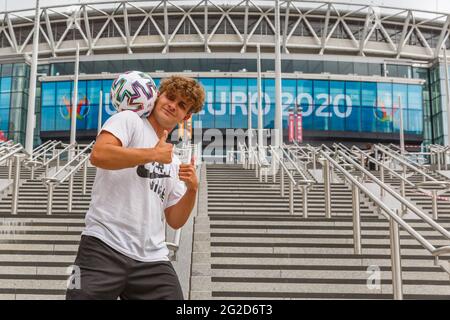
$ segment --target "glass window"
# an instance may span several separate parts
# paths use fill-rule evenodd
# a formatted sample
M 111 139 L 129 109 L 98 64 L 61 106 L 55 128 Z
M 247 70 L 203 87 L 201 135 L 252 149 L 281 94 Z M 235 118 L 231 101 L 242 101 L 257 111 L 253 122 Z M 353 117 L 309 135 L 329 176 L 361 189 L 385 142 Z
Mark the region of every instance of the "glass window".
M 72 99 L 72 94 L 71 90 L 72 86 L 72 81 L 65 81 L 63 82 L 57 82 L 56 87 L 57 92 L 57 96 L 55 114 L 55 130 L 70 130 L 70 122 Z
M 354 74 L 355 73 L 354 68 L 354 64 L 351 62 L 339 62 L 339 74 L 343 74 L 345 75 L 350 74 Z
M 359 108 L 361 105 L 361 83 L 359 82 L 346 82 L 345 85 L 345 93 L 351 103 L 352 108 Z
M 217 78 L 215 82 L 215 103 L 227 103 L 231 102 L 231 79 L 227 78 Z
M 352 108 L 352 112 L 350 114 L 346 119 L 345 117 L 345 129 L 348 131 L 360 132 L 361 130 L 361 109 L 359 108 Z
M 423 116 L 422 111 L 418 110 L 409 110 L 407 111 L 408 115 L 408 118 L 406 130 L 407 131 L 411 133 L 420 134 L 420 136 L 423 132 Z
M 275 103 L 275 79 L 271 78 L 272 79 L 262 79 L 262 87 L 263 97 L 262 102 L 263 100 L 263 105 Z
M 329 121 L 330 119 L 328 115 L 324 116 L 323 113 L 317 112 L 316 112 L 312 115 L 313 121 L 313 130 L 318 130 L 322 131 L 329 130 Z
M 373 108 L 376 106 L 377 96 L 377 84 L 373 82 L 365 82 L 361 83 L 361 100 L 362 104 L 360 104 L 364 107 L 369 107 Z
M 28 70 L 26 69 L 30 68 L 25 64 L 14 64 L 13 69 L 13 75 L 14 77 L 18 76 L 23 77 L 27 77 Z
M 234 102 L 230 105 L 231 123 L 231 127 L 236 128 L 247 128 L 248 124 L 248 109 L 251 103 L 247 97 L 247 93 L 254 93 L 247 90 L 247 79 L 238 78 L 236 79 L 232 79 L 232 102 Z M 252 126 L 257 123 L 257 113 L 254 112 L 252 115 Z M 257 91 L 255 98 L 250 94 L 251 100 L 256 99 L 253 103 L 256 105 L 257 97 Z M 254 80 L 253 78 L 248 80 Z M 257 111 L 256 107 L 254 111 Z
M 215 90 L 215 79 L 213 78 L 200 78 L 199 81 L 200 83 L 204 88 L 206 96 L 205 99 L 205 103 L 213 103 L 216 101 L 214 100 L 215 94 L 214 96 Z
M 382 75 L 381 68 L 381 64 L 368 64 L 368 76 L 377 75 L 381 76 Z
M 342 117 L 339 117 L 334 114 L 333 115 L 330 119 L 329 117 L 329 129 L 332 130 L 339 131 L 343 131 L 345 130 L 346 122 L 346 118 Z
M 27 78 L 23 77 L 14 77 L 12 80 L 12 88 L 10 84 L 9 89 L 10 87 L 9 91 L 18 92 L 22 92 L 26 91 L 26 93 L 29 89 L 29 82 Z
M 26 115 L 22 108 L 12 108 L 10 111 L 9 127 L 9 131 L 25 131 L 26 123 Z
M 8 77 L 12 76 L 13 66 L 12 64 L 3 64 L 1 70 L 1 76 L 4 77 Z
M 312 116 L 314 107 L 313 94 L 314 94 L 313 87 L 313 80 L 297 80 L 297 104 L 301 107 L 303 124 L 304 128 L 312 128 Z
M 98 106 L 100 96 L 100 92 L 102 89 L 102 81 L 100 80 L 94 80 L 92 81 L 88 81 L 87 84 L 86 93 L 86 97 L 89 102 L 89 104 L 97 104 Z
M 324 70 L 322 71 L 327 72 L 333 74 L 338 74 L 338 62 L 334 61 L 327 61 L 323 62 L 324 66 Z
M 374 111 L 376 126 L 376 132 L 378 132 L 389 133 L 393 131 L 393 116 L 392 112 L 393 112 L 391 108 L 378 108 L 374 110 Z
M 250 78 L 248 79 L 247 80 L 247 84 L 248 88 L 247 99 L 249 100 L 250 108 L 251 109 L 253 114 L 252 119 L 252 127 L 257 127 L 257 122 L 258 102 L 258 98 L 257 79 L 255 78 Z M 261 80 L 262 109 L 263 111 L 263 118 L 265 115 L 265 111 L 268 111 L 269 106 L 267 106 L 264 102 L 264 88 Z M 247 122 L 245 122 L 245 125 L 241 128 L 247 128 Z
M 56 104 L 56 100 L 55 102 L 56 96 L 56 83 L 54 82 L 43 82 L 41 92 L 42 92 L 41 97 L 41 104 L 43 107 L 46 106 L 55 106 Z
M 345 118 L 348 117 L 352 110 L 351 105 L 347 108 L 347 99 L 345 93 L 345 82 L 341 81 L 329 81 L 330 89 L 330 101 L 329 106 L 330 121 L 330 130 L 345 130 Z
M 8 77 L 2 77 L 0 81 L 0 90 L 2 93 L 11 92 L 11 88 L 12 78 Z
M 393 108 L 392 93 L 393 88 L 391 83 L 377 83 L 377 107 L 385 108 L 389 108 L 389 109 Z
M 206 103 L 204 107 L 203 111 L 198 114 L 198 121 L 201 122 L 201 127 L 204 128 L 214 128 L 214 110 L 213 103 Z
M 412 110 L 410 109 L 422 110 L 423 101 L 422 96 L 422 87 L 419 85 L 408 85 L 408 109 Z
M 312 60 L 308 62 L 309 66 L 309 73 L 320 73 L 324 72 L 324 65 L 323 61 L 316 61 Z
M 366 63 L 354 63 L 354 73 L 358 75 L 369 75 L 368 66 L 368 64 Z
M 274 128 L 275 114 L 275 104 L 271 103 L 272 104 L 263 104 L 264 108 L 265 108 L 264 115 L 263 124 L 264 122 L 264 128 Z
M 294 113 L 297 107 L 296 102 L 297 81 L 292 79 L 286 79 L 282 81 L 282 107 L 283 113 L 282 118 L 283 124 L 283 128 L 288 128 L 288 117 L 289 113 Z
M 113 80 L 112 79 L 108 79 L 106 80 L 102 80 L 103 98 L 103 102 L 102 100 L 103 105 L 102 112 L 102 123 L 104 123 L 109 117 L 117 112 L 112 105 L 111 101 L 110 100 L 110 92 Z
M 54 130 L 61 131 L 65 131 L 70 130 L 71 117 L 70 108 L 69 106 L 60 106 L 56 108 L 55 109 L 55 125 Z M 78 126 L 78 122 L 77 120 L 77 124 Z
M 374 115 L 374 109 L 375 108 L 372 107 L 368 108 L 361 108 L 361 130 L 364 132 L 376 132 L 376 123 Z
M 328 130 L 328 120 L 331 116 L 330 104 L 329 93 L 329 81 L 317 80 L 313 80 L 314 90 L 314 106 L 313 125 L 315 130 Z
M 408 89 L 407 85 L 403 84 L 393 84 L 393 109 L 400 108 L 400 102 L 403 109 L 407 109 L 409 105 L 408 100 Z
M 28 102 L 25 95 L 21 93 L 12 93 L 11 98 L 11 108 L 20 108 L 24 109 L 24 114 L 26 111 L 26 107 Z
M 9 93 L 0 93 L 0 109 L 9 109 L 10 107 L 10 98 L 11 94 Z
M 41 131 L 54 131 L 55 129 L 55 108 L 53 107 L 43 107 L 41 113 Z
M 214 104 L 215 116 L 215 128 L 231 128 L 230 108 L 230 104 L 228 103 L 216 103 Z
M 9 109 L 0 109 L 0 130 L 3 131 L 8 131 L 9 123 Z

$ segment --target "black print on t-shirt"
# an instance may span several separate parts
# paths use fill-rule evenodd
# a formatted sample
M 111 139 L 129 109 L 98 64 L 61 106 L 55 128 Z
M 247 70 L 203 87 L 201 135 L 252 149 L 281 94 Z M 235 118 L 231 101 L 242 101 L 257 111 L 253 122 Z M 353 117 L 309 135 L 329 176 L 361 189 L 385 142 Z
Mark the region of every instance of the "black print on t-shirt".
M 164 165 L 159 163 L 154 162 L 148 165 L 151 169 L 148 169 L 143 165 L 138 166 L 137 171 L 138 176 L 144 178 L 154 179 L 163 178 L 169 178 L 170 176 L 170 166 L 168 166 L 168 170 L 166 170 Z
M 166 193 L 166 189 L 159 178 L 170 178 L 171 176 L 170 166 L 166 166 L 162 164 L 155 162 L 151 163 L 146 165 L 150 168 L 147 169 L 144 165 L 137 166 L 137 175 L 142 178 L 152 179 L 150 183 L 150 190 L 156 193 L 160 198 L 163 203 L 165 198 Z

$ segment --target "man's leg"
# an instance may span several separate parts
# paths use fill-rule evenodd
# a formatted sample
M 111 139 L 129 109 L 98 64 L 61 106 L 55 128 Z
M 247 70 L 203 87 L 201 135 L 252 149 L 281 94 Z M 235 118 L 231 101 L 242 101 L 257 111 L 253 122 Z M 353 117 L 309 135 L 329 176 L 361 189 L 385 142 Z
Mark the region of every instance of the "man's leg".
M 124 288 L 126 283 L 126 261 L 125 256 L 116 251 L 97 238 L 89 236 L 82 236 L 76 260 L 75 261 L 74 268 L 77 272 L 71 277 L 69 286 L 66 292 L 66 300 L 87 300 L 96 299 L 116 300 Z M 82 279 L 75 279 L 78 275 Z
M 127 283 L 125 289 L 120 296 L 121 299 L 140 300 L 183 300 L 183 293 L 176 273 L 170 261 L 150 262 L 148 263 L 135 261 L 130 271 Z

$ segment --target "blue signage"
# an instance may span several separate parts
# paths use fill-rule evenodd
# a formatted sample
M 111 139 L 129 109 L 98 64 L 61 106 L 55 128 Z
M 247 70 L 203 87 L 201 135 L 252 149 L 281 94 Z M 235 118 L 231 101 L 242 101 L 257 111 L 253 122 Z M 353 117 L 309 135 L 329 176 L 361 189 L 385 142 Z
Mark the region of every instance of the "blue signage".
M 303 112 L 303 128 L 307 130 L 323 130 L 365 132 L 378 132 L 391 133 L 399 131 L 399 111 L 403 109 L 404 128 L 406 132 L 422 135 L 423 129 L 423 102 L 421 85 L 347 81 L 283 79 L 282 90 L 283 127 L 287 128 L 288 114 L 297 108 Z M 257 81 L 253 78 L 209 78 L 199 78 L 206 91 L 206 99 L 204 109 L 193 117 L 194 127 L 200 120 L 202 128 L 247 128 L 248 111 L 251 110 L 253 117 L 253 127 L 257 127 Z M 70 129 L 70 112 L 73 82 L 43 82 L 42 87 L 42 108 L 41 131 L 64 131 Z M 109 94 L 112 80 L 90 80 L 79 82 L 79 92 L 77 110 L 77 130 L 97 130 L 100 91 L 103 90 L 103 122 L 116 112 L 110 103 Z M 275 79 L 262 79 L 262 99 L 265 128 L 273 128 L 275 115 Z M 155 79 L 157 86 L 160 79 Z

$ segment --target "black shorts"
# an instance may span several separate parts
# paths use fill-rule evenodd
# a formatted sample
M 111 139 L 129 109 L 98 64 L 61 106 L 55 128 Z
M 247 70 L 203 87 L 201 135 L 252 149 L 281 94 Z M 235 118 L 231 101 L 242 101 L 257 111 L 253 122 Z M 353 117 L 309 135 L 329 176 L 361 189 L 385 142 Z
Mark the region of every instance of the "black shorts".
M 146 262 L 139 262 L 124 255 L 113 249 L 97 238 L 82 235 L 72 275 L 68 280 L 68 286 L 66 294 L 66 300 L 107 299 L 105 300 L 128 299 L 161 300 L 183 300 L 183 295 L 177 275 L 170 261 Z

